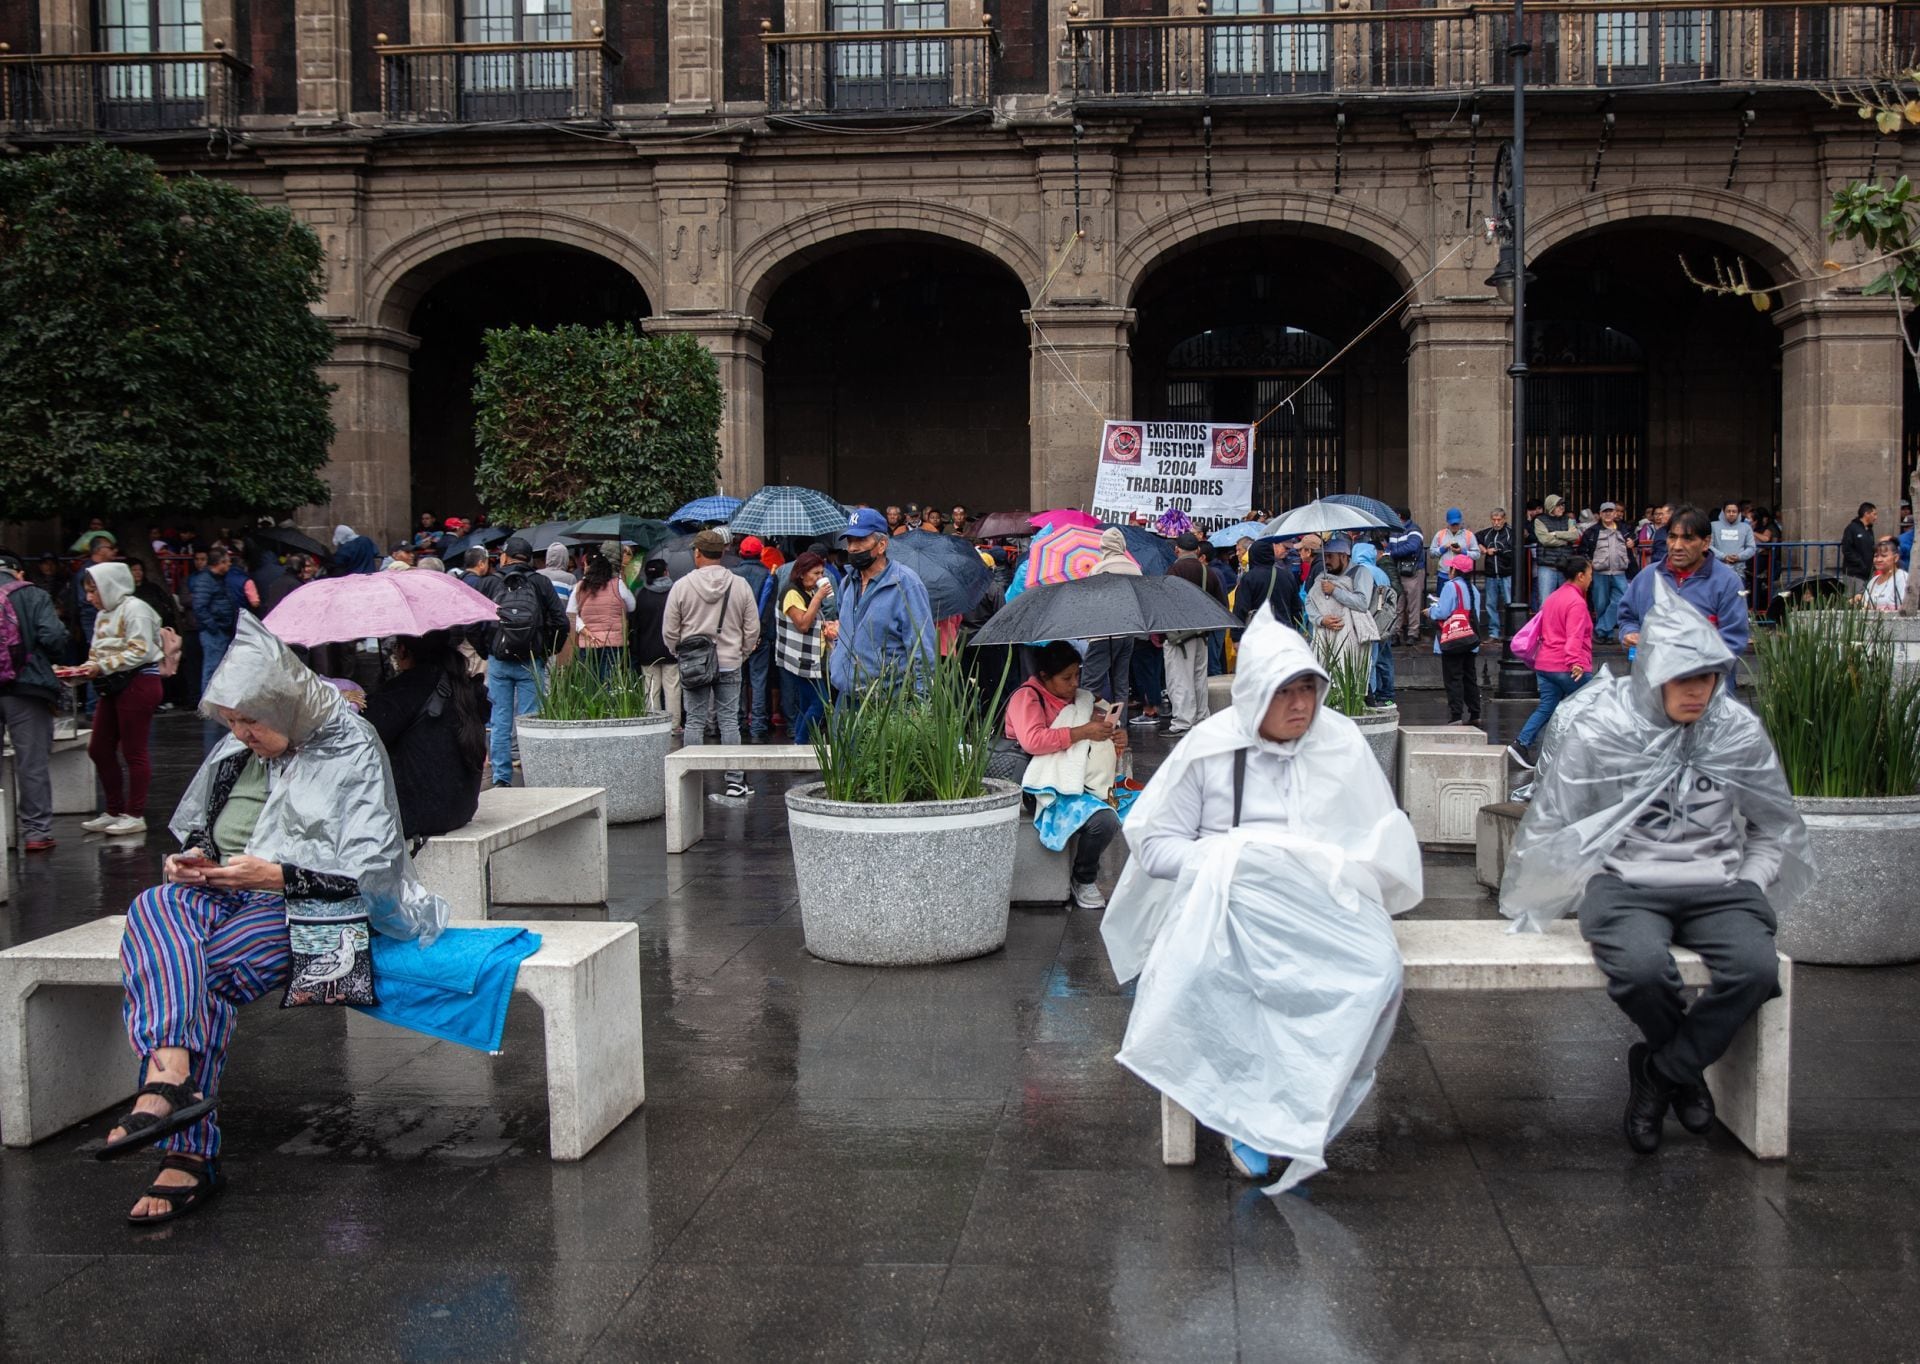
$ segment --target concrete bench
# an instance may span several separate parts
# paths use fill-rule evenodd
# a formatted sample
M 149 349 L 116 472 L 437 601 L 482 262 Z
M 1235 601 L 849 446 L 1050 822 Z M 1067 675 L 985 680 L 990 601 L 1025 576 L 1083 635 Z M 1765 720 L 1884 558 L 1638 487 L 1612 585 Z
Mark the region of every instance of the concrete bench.
M 487 919 L 492 903 L 528 905 L 597 905 L 608 899 L 607 808 L 604 788 L 528 788 L 494 787 L 482 791 L 474 819 L 460 829 L 430 838 L 413 860 L 422 883 L 448 901 L 454 919 Z
M 1575 923 L 1563 919 L 1544 934 L 1510 934 L 1505 920 L 1468 921 L 1401 921 L 1394 924 L 1408 989 L 1481 990 L 1600 989 L 1607 983 Z M 1788 1154 L 1789 1084 L 1792 962 L 1782 955 L 1779 966 L 1780 997 L 1762 1006 L 1707 1075 L 1720 1122 L 1757 1158 L 1780 1159 Z M 1162 1094 L 1163 1163 L 1183 1166 L 1195 1160 L 1195 1121 L 1183 1107 Z M 1709 971 L 1695 952 L 1677 947 L 1672 954 L 1686 985 L 1706 985 Z
M 666 846 L 669 853 L 682 853 L 704 838 L 705 819 L 704 778 L 708 772 L 734 770 L 749 771 L 816 772 L 820 769 L 812 744 L 771 744 L 763 745 L 714 745 L 684 746 L 668 754 L 665 761 L 666 785 Z
M 1071 889 L 1071 855 L 1066 852 L 1053 852 L 1042 844 L 1031 820 L 1023 815 L 1018 826 L 1011 904 L 1058 907 L 1068 900 Z
M 11 1147 L 26 1147 L 128 1100 L 135 1069 L 122 1018 L 122 983 L 119 953 L 125 918 L 113 915 L 0 953 L 0 1138 Z M 634 923 L 544 922 L 519 925 L 541 935 L 543 944 L 519 969 L 514 993 L 533 999 L 543 1012 L 552 1158 L 578 1160 L 644 1102 L 639 935 Z M 355 1013 L 354 1031 L 389 1027 Z
M 1478 811 L 1485 805 L 1505 799 L 1510 761 L 1503 746 L 1490 744 L 1484 731 L 1470 727 L 1402 727 L 1399 798 L 1423 847 L 1445 849 L 1474 846 Z
M 56 815 L 93 815 L 102 809 L 97 775 L 87 751 L 91 729 L 81 729 L 75 735 L 55 738 L 50 748 L 49 771 L 52 788 L 52 813 Z M 0 758 L 0 786 L 12 793 L 18 790 L 14 749 L 8 744 Z M 10 807 L 0 813 L 7 848 L 19 847 L 17 812 Z
M 1476 880 L 1485 887 L 1497 891 L 1526 807 L 1523 802 L 1503 801 L 1483 806 L 1478 813 L 1476 824 Z

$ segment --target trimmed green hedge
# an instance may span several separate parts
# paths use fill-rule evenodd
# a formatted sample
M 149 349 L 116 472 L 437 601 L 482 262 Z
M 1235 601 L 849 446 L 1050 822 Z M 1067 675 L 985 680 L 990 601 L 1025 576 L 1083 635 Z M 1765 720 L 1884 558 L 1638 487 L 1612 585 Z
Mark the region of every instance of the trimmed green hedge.
M 687 501 L 716 491 L 723 395 L 716 362 L 692 336 L 642 337 L 631 324 L 609 324 L 597 329 L 572 324 L 549 331 L 519 327 L 487 331 L 474 390 L 476 439 L 481 457 L 475 485 L 490 516 L 499 523 L 523 524 L 608 514 L 662 517 Z

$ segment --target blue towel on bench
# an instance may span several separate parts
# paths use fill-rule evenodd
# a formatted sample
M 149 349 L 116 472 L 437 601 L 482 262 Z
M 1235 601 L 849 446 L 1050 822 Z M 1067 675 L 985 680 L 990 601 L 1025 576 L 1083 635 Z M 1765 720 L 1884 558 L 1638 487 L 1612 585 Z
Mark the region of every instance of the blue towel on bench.
M 448 928 L 429 946 L 375 934 L 372 941 L 375 988 L 381 1004 L 361 1011 L 371 1017 L 444 1040 L 494 1054 L 500 1050 L 505 1018 L 521 962 L 540 949 L 541 938 L 521 927 Z

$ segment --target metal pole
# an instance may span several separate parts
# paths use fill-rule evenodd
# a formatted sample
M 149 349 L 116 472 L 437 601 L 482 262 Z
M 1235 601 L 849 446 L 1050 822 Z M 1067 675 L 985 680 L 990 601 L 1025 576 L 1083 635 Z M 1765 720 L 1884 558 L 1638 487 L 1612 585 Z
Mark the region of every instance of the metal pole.
M 1497 698 L 1519 699 L 1537 696 L 1537 680 L 1531 668 L 1512 654 L 1512 639 L 1528 619 L 1528 574 L 1524 538 L 1525 523 L 1525 471 L 1527 350 L 1525 300 L 1527 281 L 1527 262 L 1524 227 L 1525 207 L 1524 152 L 1525 114 L 1525 60 L 1530 50 L 1524 27 L 1524 0 L 1513 0 L 1513 28 L 1508 47 L 1513 85 L 1513 126 L 1510 147 L 1511 202 L 1506 208 L 1512 250 L 1513 358 L 1508 370 L 1512 393 L 1511 506 L 1510 522 L 1513 548 L 1510 597 L 1502 624 L 1503 639 L 1495 694 Z

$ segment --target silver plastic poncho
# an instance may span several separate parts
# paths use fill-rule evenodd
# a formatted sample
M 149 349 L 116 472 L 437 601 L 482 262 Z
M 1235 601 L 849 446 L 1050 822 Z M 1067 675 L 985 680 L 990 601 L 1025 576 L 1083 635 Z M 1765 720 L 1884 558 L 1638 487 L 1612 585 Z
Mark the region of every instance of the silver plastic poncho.
M 318 677 L 252 615 L 242 612 L 234 641 L 207 688 L 202 712 L 218 722 L 217 706 L 229 708 L 285 734 L 292 742 L 283 756 L 266 762 L 270 790 L 246 850 L 251 855 L 321 873 L 355 878 L 374 928 L 390 938 L 431 942 L 447 926 L 449 907 L 417 881 L 405 849 L 394 787 L 384 748 L 375 730 L 354 712 L 337 690 Z M 209 827 L 214 777 L 223 761 L 247 750 L 230 733 L 204 761 L 173 815 L 170 828 L 184 842 L 193 831 Z
M 1722 784 L 1747 822 L 1778 838 L 1784 854 L 1778 879 L 1765 890 L 1777 911 L 1808 890 L 1815 876 L 1810 843 L 1771 744 L 1757 716 L 1730 694 L 1728 681 L 1736 660 L 1707 618 L 1656 577 L 1653 603 L 1645 617 L 1632 673 L 1624 678 L 1603 674 L 1561 704 L 1548 727 L 1539 774 L 1501 883 L 1501 907 L 1519 931 L 1543 931 L 1547 923 L 1573 910 L 1610 853 L 1665 789 L 1688 767 Z M 1704 716 L 1692 725 L 1676 725 L 1664 711 L 1663 683 L 1714 671 L 1723 677 Z

